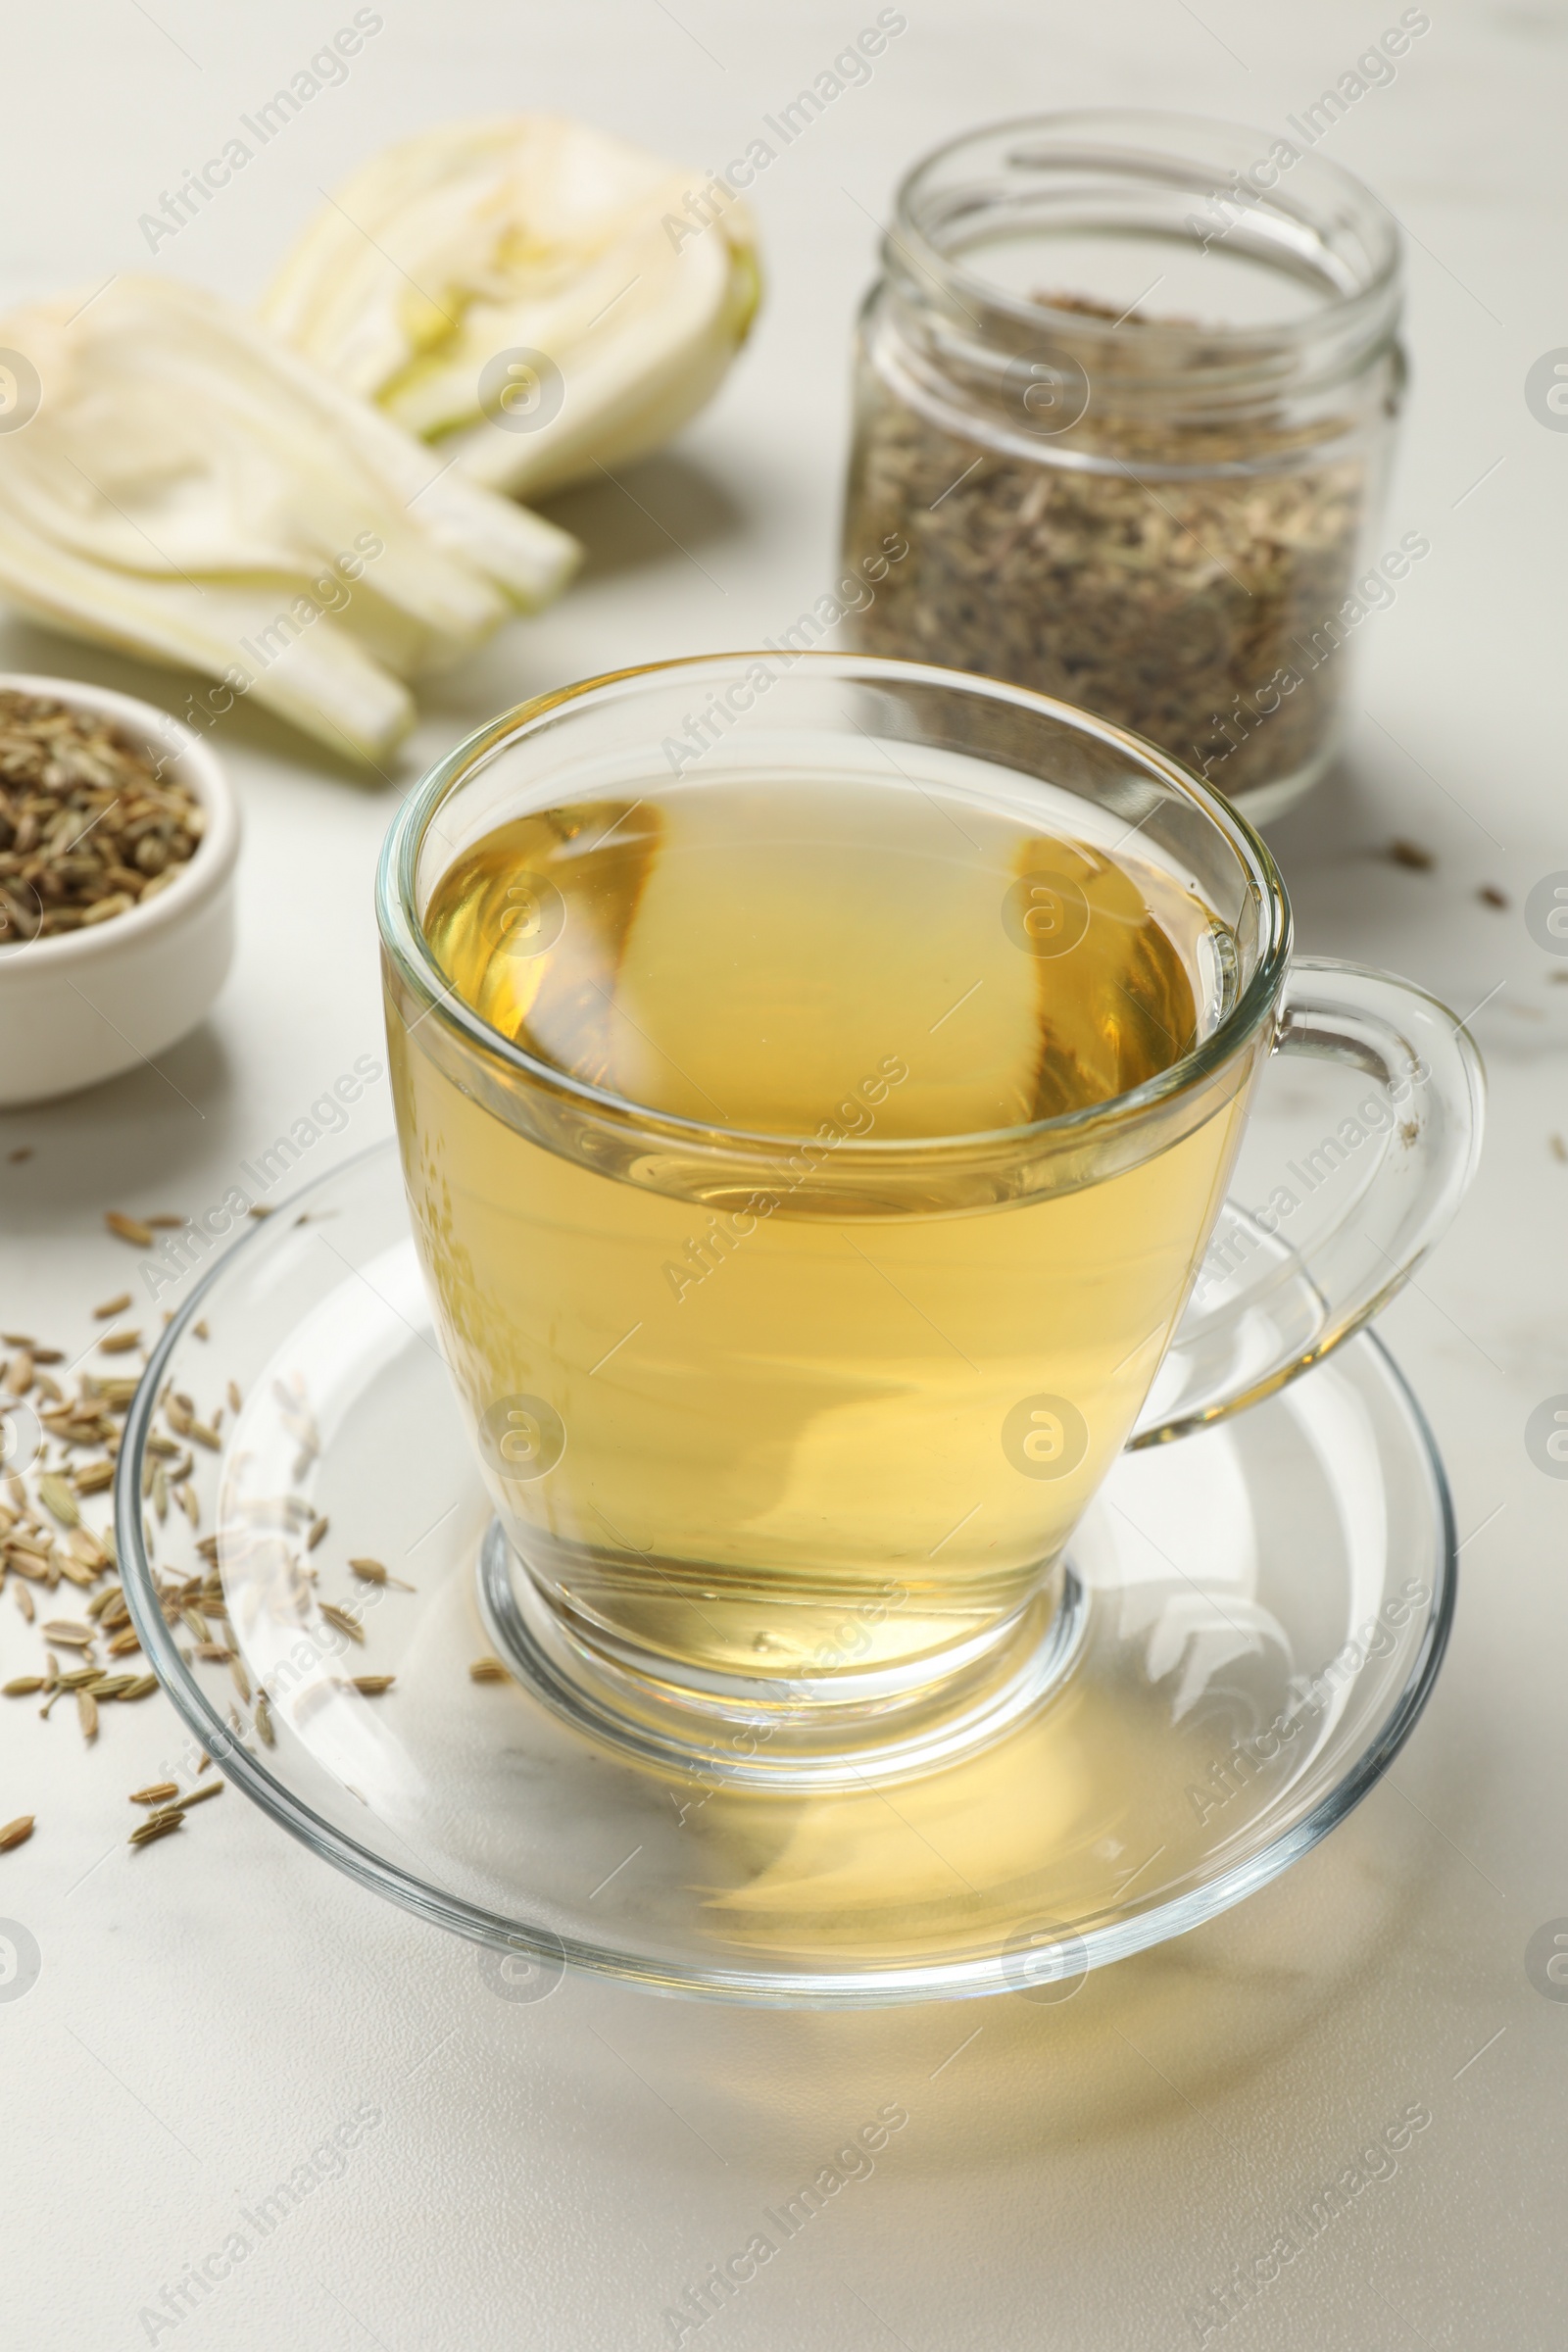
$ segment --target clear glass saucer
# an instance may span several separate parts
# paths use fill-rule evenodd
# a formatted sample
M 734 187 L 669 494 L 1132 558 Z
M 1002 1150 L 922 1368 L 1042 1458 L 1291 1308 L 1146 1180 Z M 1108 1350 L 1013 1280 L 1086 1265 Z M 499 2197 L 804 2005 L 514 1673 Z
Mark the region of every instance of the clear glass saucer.
M 980 1752 L 885 1786 L 773 1788 L 602 1746 L 494 1662 L 478 1569 L 491 1515 L 435 1341 L 390 1143 L 310 1187 L 219 1260 L 164 1334 L 127 1419 L 116 1498 L 122 1581 L 144 1650 L 195 1737 L 242 1790 L 315 1851 L 384 1895 L 499 1952 L 513 1997 L 540 1997 L 569 1964 L 667 1991 L 801 2004 L 873 2003 L 1019 1991 L 1046 2001 L 1067 1996 L 1088 1970 L 1196 1927 L 1273 1879 L 1336 1825 L 1392 1762 L 1431 1692 L 1453 1613 L 1456 1562 L 1446 1481 L 1421 1414 L 1385 1350 L 1362 1335 L 1275 1397 L 1198 1434 L 1123 1455 L 1070 1547 L 1079 1595 L 1072 1655 L 1040 1703 Z M 171 1410 L 219 1440 L 190 1446 L 195 1524 L 167 1490 Z

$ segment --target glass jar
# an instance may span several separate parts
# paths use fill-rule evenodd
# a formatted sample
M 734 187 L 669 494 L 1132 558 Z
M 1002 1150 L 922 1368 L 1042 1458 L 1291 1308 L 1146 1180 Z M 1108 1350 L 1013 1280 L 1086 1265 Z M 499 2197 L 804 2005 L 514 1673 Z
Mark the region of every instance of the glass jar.
M 1258 816 L 1276 813 L 1316 782 L 1337 750 L 1352 637 L 1430 545 L 1415 534 L 1380 555 L 1374 543 L 1403 384 L 1397 224 L 1361 183 L 1290 140 L 1197 119 L 1124 111 L 1054 115 L 994 126 L 951 142 L 905 180 L 858 338 L 856 436 L 848 490 L 845 559 L 865 593 L 852 623 L 858 648 L 993 675 L 1074 703 L 1149 738 Z

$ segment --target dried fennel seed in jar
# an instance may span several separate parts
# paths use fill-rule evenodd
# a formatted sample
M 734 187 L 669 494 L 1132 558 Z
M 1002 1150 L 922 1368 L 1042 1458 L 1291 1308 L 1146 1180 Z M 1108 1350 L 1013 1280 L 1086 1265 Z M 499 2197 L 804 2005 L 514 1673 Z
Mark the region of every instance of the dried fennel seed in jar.
M 1343 681 L 1334 660 L 1362 534 L 1367 466 L 1359 457 L 1267 469 L 1269 448 L 1256 431 L 1184 416 L 1162 425 L 1112 416 L 1096 419 L 1090 465 L 1076 466 L 1046 442 L 1038 459 L 1014 455 L 947 428 L 873 375 L 865 385 L 849 507 L 846 562 L 873 553 L 894 528 L 909 539 L 910 558 L 889 574 L 856 627 L 859 648 L 1003 678 L 1092 710 L 1150 739 L 1234 795 L 1312 768 L 1331 751 Z M 1115 318 L 1108 307 L 1055 293 L 1039 298 L 1054 311 Z M 1118 322 L 1124 336 L 1152 323 L 1135 311 Z
M 190 790 L 122 739 L 104 714 L 13 690 L 0 690 L 0 946 L 16 945 L 111 920 L 165 889 L 199 847 L 206 811 Z
M 1346 705 L 1348 638 L 1365 610 L 1353 597 L 1388 472 L 1403 382 L 1399 228 L 1376 197 L 1336 166 L 1244 127 L 1120 108 L 1015 120 L 961 135 L 917 163 L 902 184 L 857 341 L 857 435 L 848 489 L 845 562 L 861 564 L 898 532 L 909 547 L 851 623 L 858 648 L 992 676 L 1057 697 L 1136 731 L 1262 814 L 1288 806 L 1328 764 Z

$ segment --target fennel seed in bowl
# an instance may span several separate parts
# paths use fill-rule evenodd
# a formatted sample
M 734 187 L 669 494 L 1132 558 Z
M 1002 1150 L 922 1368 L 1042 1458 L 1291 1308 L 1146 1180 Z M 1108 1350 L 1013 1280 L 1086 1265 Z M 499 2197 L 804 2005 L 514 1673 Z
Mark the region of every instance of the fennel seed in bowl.
M 168 887 L 198 847 L 206 822 L 204 808 L 189 788 L 123 740 L 103 715 L 48 698 L 0 689 L 0 948 L 92 926 L 125 912 Z

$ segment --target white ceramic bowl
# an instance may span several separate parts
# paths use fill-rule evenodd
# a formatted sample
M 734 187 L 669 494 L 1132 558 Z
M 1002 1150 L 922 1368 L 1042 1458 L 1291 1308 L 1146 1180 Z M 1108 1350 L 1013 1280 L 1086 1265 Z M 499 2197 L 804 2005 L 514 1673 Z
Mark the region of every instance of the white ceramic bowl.
M 228 972 L 234 939 L 234 875 L 240 838 L 238 806 L 219 760 L 195 734 L 153 705 L 93 685 L 40 676 L 0 672 L 0 687 L 48 698 L 107 716 L 124 741 L 155 756 L 200 801 L 206 812 L 206 832 L 190 859 L 155 898 L 96 926 L 0 949 L 0 1107 L 49 1100 L 116 1075 L 164 1051 L 201 1022 Z

